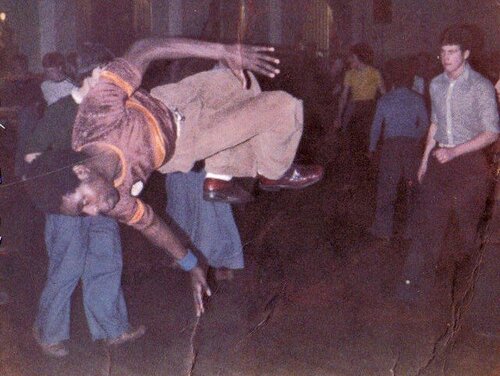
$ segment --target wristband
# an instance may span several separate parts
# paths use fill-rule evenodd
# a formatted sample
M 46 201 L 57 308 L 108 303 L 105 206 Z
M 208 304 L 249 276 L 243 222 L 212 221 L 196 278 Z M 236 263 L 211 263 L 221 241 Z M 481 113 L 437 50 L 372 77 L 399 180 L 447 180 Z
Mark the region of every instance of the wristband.
M 182 269 L 185 271 L 189 271 L 193 269 L 197 264 L 197 259 L 195 255 L 189 250 L 188 250 L 187 254 L 181 259 L 176 261 L 178 262 L 177 263 L 180 267 Z

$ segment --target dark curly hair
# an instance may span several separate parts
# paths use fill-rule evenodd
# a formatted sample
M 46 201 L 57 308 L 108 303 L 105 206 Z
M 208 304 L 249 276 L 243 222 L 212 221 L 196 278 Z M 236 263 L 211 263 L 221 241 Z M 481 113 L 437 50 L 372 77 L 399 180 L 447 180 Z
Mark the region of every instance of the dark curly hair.
M 444 30 L 441 36 L 440 41 L 440 46 L 451 45 L 456 45 L 460 46 L 461 51 L 464 52 L 468 50 L 471 51 L 473 44 L 473 31 L 470 25 L 453 25 Z
M 65 66 L 65 59 L 63 55 L 61 53 L 57 52 L 51 52 L 46 54 L 45 54 L 42 59 L 42 64 L 43 68 L 64 68 Z
M 374 54 L 374 52 L 370 45 L 366 43 L 358 43 L 354 45 L 350 48 L 351 55 L 352 54 L 358 57 L 358 58 L 362 63 L 370 65 L 373 64 Z
M 80 163 L 88 157 L 85 154 L 68 149 L 66 150 L 55 150 L 45 152 L 34 160 L 28 167 L 24 186 L 26 191 L 37 208 L 44 212 L 59 214 L 62 203 L 62 197 L 67 194 L 73 192 L 81 183 L 77 176 L 72 169 L 73 166 Z
M 413 84 L 414 74 L 413 70 L 410 63 L 409 59 L 403 58 L 398 58 L 387 61 L 384 67 L 384 74 L 388 82 L 391 86 L 396 88 L 401 87 L 411 88 Z

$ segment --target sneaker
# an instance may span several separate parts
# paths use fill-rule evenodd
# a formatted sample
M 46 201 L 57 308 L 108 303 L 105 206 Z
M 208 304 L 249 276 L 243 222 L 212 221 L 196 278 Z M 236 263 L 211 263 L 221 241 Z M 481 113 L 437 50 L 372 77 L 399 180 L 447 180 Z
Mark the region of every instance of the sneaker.
M 51 344 L 47 344 L 42 342 L 40 336 L 38 328 L 33 327 L 32 333 L 35 340 L 45 355 L 57 358 L 61 358 L 66 356 L 70 353 L 67 348 L 63 342 L 59 342 Z
M 128 342 L 131 342 L 141 337 L 145 334 L 147 328 L 143 325 L 139 325 L 139 326 L 135 328 L 131 328 L 116 338 L 110 339 L 105 340 L 106 345 L 111 346 L 118 346 L 124 344 Z

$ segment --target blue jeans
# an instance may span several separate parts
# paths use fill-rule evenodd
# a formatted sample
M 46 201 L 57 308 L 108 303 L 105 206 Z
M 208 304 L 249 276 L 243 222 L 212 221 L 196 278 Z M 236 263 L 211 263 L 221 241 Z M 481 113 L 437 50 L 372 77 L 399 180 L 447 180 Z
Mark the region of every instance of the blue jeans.
M 83 303 L 89 329 L 93 340 L 118 337 L 129 329 L 126 305 L 121 287 L 122 255 L 118 224 L 115 220 L 103 216 L 91 217 L 74 217 L 50 214 L 46 216 L 45 238 L 49 261 L 47 280 L 39 302 L 39 308 L 35 324 L 42 342 L 48 344 L 57 343 L 69 338 L 71 296 L 78 282 L 82 280 Z
M 205 171 L 196 172 L 191 171 L 187 173 L 174 173 L 166 175 L 167 205 L 167 213 L 175 222 L 189 239 L 193 246 L 205 256 L 209 265 L 216 268 L 240 269 L 244 268 L 243 250 L 240 237 L 230 205 L 226 203 L 204 201 L 203 196 L 203 183 L 205 176 Z

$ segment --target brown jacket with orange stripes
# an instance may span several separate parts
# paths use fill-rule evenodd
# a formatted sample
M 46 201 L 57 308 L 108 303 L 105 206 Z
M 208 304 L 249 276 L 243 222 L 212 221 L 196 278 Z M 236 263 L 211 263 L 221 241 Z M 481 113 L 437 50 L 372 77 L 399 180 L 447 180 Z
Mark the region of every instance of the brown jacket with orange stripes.
M 121 174 L 115 179 L 114 183 L 120 195 L 120 199 L 114 209 L 106 214 L 140 230 L 150 226 L 154 220 L 155 216 L 151 207 L 135 197 L 139 194 L 152 172 L 168 161 L 174 153 L 176 137 L 175 124 L 171 113 L 165 105 L 138 88 L 142 79 L 141 74 L 124 59 L 120 58 L 109 63 L 100 76 L 97 85 L 92 88 L 80 106 L 73 130 L 72 141 L 73 150 L 83 151 L 90 145 L 104 146 L 116 153 L 121 162 Z

